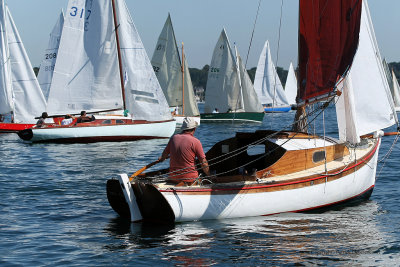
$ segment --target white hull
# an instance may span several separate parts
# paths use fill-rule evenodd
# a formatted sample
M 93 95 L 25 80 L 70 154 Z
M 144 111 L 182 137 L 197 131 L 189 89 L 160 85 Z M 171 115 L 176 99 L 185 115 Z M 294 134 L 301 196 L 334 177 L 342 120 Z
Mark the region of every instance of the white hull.
M 175 131 L 175 121 L 167 121 L 163 122 L 146 123 L 136 124 L 117 125 L 99 126 L 68 127 L 55 127 L 31 129 L 33 133 L 33 136 L 30 141 L 34 142 L 57 141 L 61 141 L 65 140 L 72 141 L 117 141 L 132 140 L 158 138 L 170 138 Z
M 165 185 L 159 185 L 155 186 L 171 209 L 176 222 L 232 218 L 269 215 L 288 212 L 296 212 L 325 207 L 350 200 L 371 193 L 374 187 L 380 139 L 375 144 L 362 152 L 357 150 L 340 162 L 332 162 L 336 171 L 324 176 L 324 164 L 302 172 L 290 174 L 291 178 L 278 176 L 263 178 L 257 182 L 238 183 L 236 187 L 231 185 L 223 187 L 215 185 L 207 186 L 172 187 Z M 127 181 L 126 175 L 119 175 L 120 184 L 126 185 L 123 191 L 132 190 L 133 184 Z M 131 210 L 139 210 L 137 202 L 124 196 Z M 317 141 L 304 139 L 299 141 L 305 146 L 315 144 L 320 147 Z M 142 214 L 135 214 L 131 213 L 131 221 L 137 221 L 142 218 Z M 289 150 L 294 149 L 289 144 L 285 144 Z M 353 161 L 358 154 L 364 154 Z M 271 183 L 266 182 L 269 178 Z
M 168 202 L 173 210 L 176 222 L 212 219 L 220 219 L 244 217 L 270 215 L 280 213 L 302 211 L 330 205 L 353 198 L 373 188 L 375 183 L 375 179 L 377 156 L 377 152 L 372 162 L 373 167 L 365 165 L 355 173 L 346 176 L 334 181 L 323 184 L 296 189 L 261 193 L 237 194 L 196 195 L 174 194 L 170 192 L 161 192 Z

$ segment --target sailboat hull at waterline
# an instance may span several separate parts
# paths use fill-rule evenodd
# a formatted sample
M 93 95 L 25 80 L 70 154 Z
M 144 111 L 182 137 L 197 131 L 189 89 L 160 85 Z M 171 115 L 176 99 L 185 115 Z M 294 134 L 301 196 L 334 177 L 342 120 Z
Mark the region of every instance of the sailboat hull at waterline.
M 269 113 L 281 113 L 288 112 L 292 109 L 291 106 L 276 106 L 274 107 L 266 107 L 264 108 L 264 112 Z
M 265 114 L 261 112 L 231 112 L 229 113 L 204 113 L 200 114 L 202 123 L 203 122 L 235 122 L 233 121 L 242 122 L 251 122 L 262 123 Z
M 107 183 L 107 193 L 110 204 L 121 216 L 130 216 L 131 221 L 145 220 L 163 222 L 175 222 L 260 216 L 289 212 L 299 212 L 324 208 L 361 198 L 369 198 L 375 185 L 375 178 L 380 139 L 369 139 L 361 149 L 348 149 L 342 144 L 336 144 L 326 147 L 327 163 L 313 167 L 314 163 L 309 161 L 299 165 L 298 153 L 307 154 L 306 158 L 316 159 L 315 155 L 325 150 L 321 145 L 305 150 L 291 150 L 296 144 L 309 145 L 313 142 L 321 144 L 324 140 L 297 140 L 293 142 L 283 139 L 277 139 L 277 143 L 284 144 L 288 149 L 280 159 L 264 170 L 257 171 L 253 179 L 249 176 L 243 175 L 233 175 L 229 177 L 216 177 L 213 183 L 182 186 L 175 186 L 165 183 L 153 183 L 139 179 L 130 183 L 125 173 Z M 303 171 L 290 172 L 291 167 L 296 166 Z M 278 173 L 287 171 L 287 175 L 273 175 L 274 172 Z M 218 178 L 225 182 L 217 182 Z M 337 158 L 340 153 L 343 157 Z
M 44 142 L 67 143 L 109 142 L 124 141 L 131 141 L 145 139 L 167 138 L 171 137 L 175 130 L 176 121 L 171 120 L 170 121 L 150 122 L 141 121 L 130 124 L 118 124 L 100 125 L 96 122 L 81 123 L 77 125 L 65 126 L 50 126 L 42 128 L 33 128 L 18 132 L 18 134 L 21 139 L 32 142 Z

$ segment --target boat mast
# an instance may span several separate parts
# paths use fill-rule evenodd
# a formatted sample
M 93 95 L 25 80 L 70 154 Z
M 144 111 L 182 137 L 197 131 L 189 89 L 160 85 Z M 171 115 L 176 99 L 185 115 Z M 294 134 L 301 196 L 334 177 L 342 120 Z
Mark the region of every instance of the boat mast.
M 185 68 L 184 63 L 184 44 L 182 41 L 182 62 L 181 66 L 182 78 L 182 113 L 184 116 L 185 112 L 184 107 L 185 106 L 184 103 L 184 66 Z
M 117 48 L 118 59 L 120 76 L 121 89 L 122 91 L 123 105 L 124 111 L 126 110 L 125 93 L 125 89 L 123 75 L 122 62 L 120 48 L 119 37 L 118 30 L 119 24 L 117 24 L 117 20 L 115 4 L 115 0 L 111 0 L 113 12 L 113 16 L 114 22 L 115 32 Z

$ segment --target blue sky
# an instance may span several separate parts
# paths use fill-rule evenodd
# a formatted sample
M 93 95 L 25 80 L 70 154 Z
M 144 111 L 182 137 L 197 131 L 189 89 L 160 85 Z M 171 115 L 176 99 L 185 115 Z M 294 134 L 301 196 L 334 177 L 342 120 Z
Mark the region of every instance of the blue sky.
M 235 42 L 242 57 L 245 61 L 248 49 L 259 0 L 137 0 L 125 0 L 150 58 L 151 58 L 157 39 L 169 12 L 170 12 L 178 44 L 185 42 L 185 50 L 190 67 L 200 68 L 211 61 L 212 52 L 223 27 L 225 28 L 231 43 Z M 280 45 L 279 52 L 277 54 L 281 0 L 262 0 L 253 40 L 246 68 L 256 67 L 259 55 L 266 40 L 270 41 L 272 55 L 275 61 L 278 55 L 278 65 L 287 69 L 291 61 L 297 64 L 297 42 L 298 0 L 283 0 L 283 9 Z M 65 10 L 68 0 L 5 0 L 12 14 L 33 66 L 39 66 L 48 41 L 49 34 L 55 23 L 61 9 Z M 369 6 L 378 42 L 382 56 L 386 58 L 388 62 L 400 62 L 400 0 L 369 0 Z

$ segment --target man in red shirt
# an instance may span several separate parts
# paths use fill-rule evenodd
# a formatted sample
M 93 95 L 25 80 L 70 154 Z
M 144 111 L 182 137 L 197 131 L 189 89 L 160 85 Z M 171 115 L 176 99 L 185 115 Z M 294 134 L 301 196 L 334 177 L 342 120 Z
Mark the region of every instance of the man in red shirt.
M 195 159 L 197 158 L 201 165 L 202 169 L 206 176 L 210 176 L 209 167 L 201 143 L 194 135 L 197 125 L 193 118 L 189 117 L 185 117 L 181 128 L 182 132 L 173 136 L 164 150 L 159 160 L 164 161 L 170 154 L 170 168 L 169 181 L 177 184 L 182 182 L 193 183 L 198 177 L 198 173 L 196 169 Z

